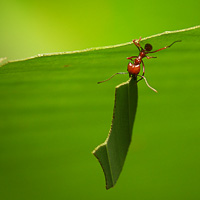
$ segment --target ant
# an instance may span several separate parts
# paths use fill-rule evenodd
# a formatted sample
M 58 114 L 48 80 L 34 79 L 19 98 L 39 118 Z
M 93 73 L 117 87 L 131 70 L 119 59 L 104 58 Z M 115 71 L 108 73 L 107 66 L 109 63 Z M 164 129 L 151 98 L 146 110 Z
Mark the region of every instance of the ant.
M 120 72 L 116 73 L 109 78 L 103 81 L 98 82 L 98 84 L 109 80 L 113 77 L 118 74 L 129 74 L 129 77 L 133 77 L 136 80 L 138 76 L 140 77 L 140 79 L 136 81 L 138 82 L 143 79 L 144 79 L 148 87 L 154 91 L 157 92 L 156 90 L 149 85 L 144 75 L 145 73 L 145 68 L 144 63 L 142 59 L 145 57 L 148 59 L 152 58 L 156 58 L 158 57 L 148 56 L 147 55 L 147 54 L 152 53 L 154 53 L 165 49 L 171 47 L 174 43 L 179 42 L 181 42 L 181 40 L 178 40 L 174 42 L 168 46 L 166 46 L 160 49 L 154 51 L 150 51 L 153 49 L 152 45 L 147 43 L 143 49 L 139 43 L 140 42 L 142 38 L 140 37 L 138 41 L 134 40 L 133 41 L 133 42 L 138 49 L 139 51 L 139 55 L 137 56 L 133 56 L 126 58 L 132 61 L 128 63 L 127 70 L 129 72 Z M 140 66 L 141 62 L 143 66 L 143 71 L 142 75 L 139 75 L 139 74 L 140 70 Z M 132 59 L 135 58 L 134 60 Z

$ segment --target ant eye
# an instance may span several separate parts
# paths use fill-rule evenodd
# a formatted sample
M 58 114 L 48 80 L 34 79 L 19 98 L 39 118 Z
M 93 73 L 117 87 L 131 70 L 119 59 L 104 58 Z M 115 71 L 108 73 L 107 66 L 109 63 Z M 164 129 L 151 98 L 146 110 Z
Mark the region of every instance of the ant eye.
M 151 51 L 153 47 L 152 46 L 151 44 L 146 44 L 145 47 L 146 52 L 147 51 Z

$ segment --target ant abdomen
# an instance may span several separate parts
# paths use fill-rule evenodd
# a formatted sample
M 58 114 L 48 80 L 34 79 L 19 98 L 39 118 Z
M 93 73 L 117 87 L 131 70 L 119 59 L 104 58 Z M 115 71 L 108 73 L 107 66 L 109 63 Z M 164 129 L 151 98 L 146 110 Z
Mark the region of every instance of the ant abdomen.
M 128 70 L 129 74 L 138 76 L 136 75 L 139 74 L 140 70 L 140 64 L 134 64 L 130 62 L 128 63 L 127 72 Z

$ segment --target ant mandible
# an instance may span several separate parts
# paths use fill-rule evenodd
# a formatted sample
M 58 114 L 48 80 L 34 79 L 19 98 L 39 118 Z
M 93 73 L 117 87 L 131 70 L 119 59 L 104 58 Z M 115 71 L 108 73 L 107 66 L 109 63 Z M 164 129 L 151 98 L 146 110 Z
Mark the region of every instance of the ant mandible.
M 136 80 L 138 76 L 140 77 L 140 79 L 136 81 L 138 82 L 143 79 L 144 79 L 148 87 L 154 91 L 157 92 L 156 90 L 149 85 L 144 75 L 145 73 L 145 68 L 144 63 L 142 59 L 145 57 L 148 59 L 152 58 L 156 58 L 158 57 L 148 56 L 147 55 L 147 54 L 152 53 L 154 53 L 165 49 L 171 47 L 174 43 L 179 42 L 181 42 L 181 40 L 178 40 L 174 42 L 168 46 L 166 46 L 160 49 L 153 51 L 151 51 L 153 47 L 151 46 L 153 45 L 146 43 L 144 49 L 143 49 L 139 43 L 141 40 L 141 36 L 138 41 L 134 40 L 133 41 L 134 45 L 135 44 L 139 51 L 139 55 L 137 56 L 133 56 L 126 58 L 128 59 L 132 61 L 128 63 L 127 71 L 129 72 L 120 72 L 116 73 L 109 78 L 103 81 L 98 82 L 98 84 L 109 80 L 113 77 L 118 74 L 129 74 L 129 77 L 133 77 Z M 140 66 L 141 62 L 143 66 L 143 71 L 142 75 L 139 75 L 139 74 L 140 70 Z M 135 58 L 134 60 L 132 59 Z

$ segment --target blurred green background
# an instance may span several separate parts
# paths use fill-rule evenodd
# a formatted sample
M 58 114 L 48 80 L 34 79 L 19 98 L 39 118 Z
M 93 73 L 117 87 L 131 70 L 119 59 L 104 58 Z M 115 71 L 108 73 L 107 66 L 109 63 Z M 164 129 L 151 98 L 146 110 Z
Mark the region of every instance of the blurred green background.
M 28 1 L 22 0 L 1 0 L 0 3 L 1 10 L 0 15 L 0 57 L 6 57 L 9 59 L 14 59 L 23 58 L 37 54 L 77 50 L 94 47 L 117 44 L 127 42 L 140 36 L 144 37 L 159 33 L 166 31 L 182 29 L 198 25 L 200 20 L 199 7 L 199 1 L 195 0 L 187 1 L 169 0 L 164 2 L 157 0 L 151 1 L 147 0 L 139 1 L 130 0 L 118 1 L 111 0 L 93 1 L 89 0 L 83 1 L 79 0 L 75 1 L 67 1 L 63 0 L 53 1 L 44 1 L 32 0 Z
M 77 68 L 58 68 L 48 70 L 48 58 L 41 64 L 40 69 L 35 69 L 30 73 L 25 66 L 20 72 L 11 65 L 1 69 L 0 96 L 1 109 L 0 114 L 0 200 L 47 199 L 96 199 L 177 200 L 195 200 L 200 199 L 199 187 L 200 183 L 200 163 L 199 156 L 200 152 L 199 105 L 200 98 L 199 91 L 199 47 L 194 43 L 189 44 L 184 42 L 158 54 L 158 59 L 145 61 L 147 76 L 150 84 L 158 90 L 159 94 L 152 92 L 142 81 L 139 85 L 139 102 L 133 134 L 133 139 L 123 171 L 116 186 L 106 192 L 103 174 L 98 162 L 91 153 L 96 146 L 104 141 L 107 136 L 111 122 L 114 99 L 114 87 L 122 82 L 128 80 L 126 76 L 119 77 L 106 84 L 99 85 L 95 83 L 118 71 L 124 71 L 127 61 L 125 51 L 119 65 L 105 65 L 103 61 L 116 59 L 107 54 L 97 55 L 96 60 L 91 56 L 88 65 L 83 55 L 82 61 L 77 59 L 75 54 L 72 59 Z M 77 50 L 94 47 L 117 44 L 130 41 L 135 38 L 144 37 L 170 30 L 176 30 L 198 25 L 200 18 L 198 1 L 133 1 L 69 1 L 17 1 L 1 0 L 0 25 L 0 57 L 6 57 L 10 60 L 23 58 L 37 54 Z M 93 68 L 99 61 L 102 65 L 98 70 Z M 154 40 L 155 50 L 159 45 L 159 41 Z M 66 55 L 63 65 L 68 63 Z M 195 48 L 194 55 L 189 53 Z M 137 52 L 134 46 L 132 52 Z M 83 63 L 84 69 L 78 62 Z M 8 69 L 8 74 L 3 74 Z

